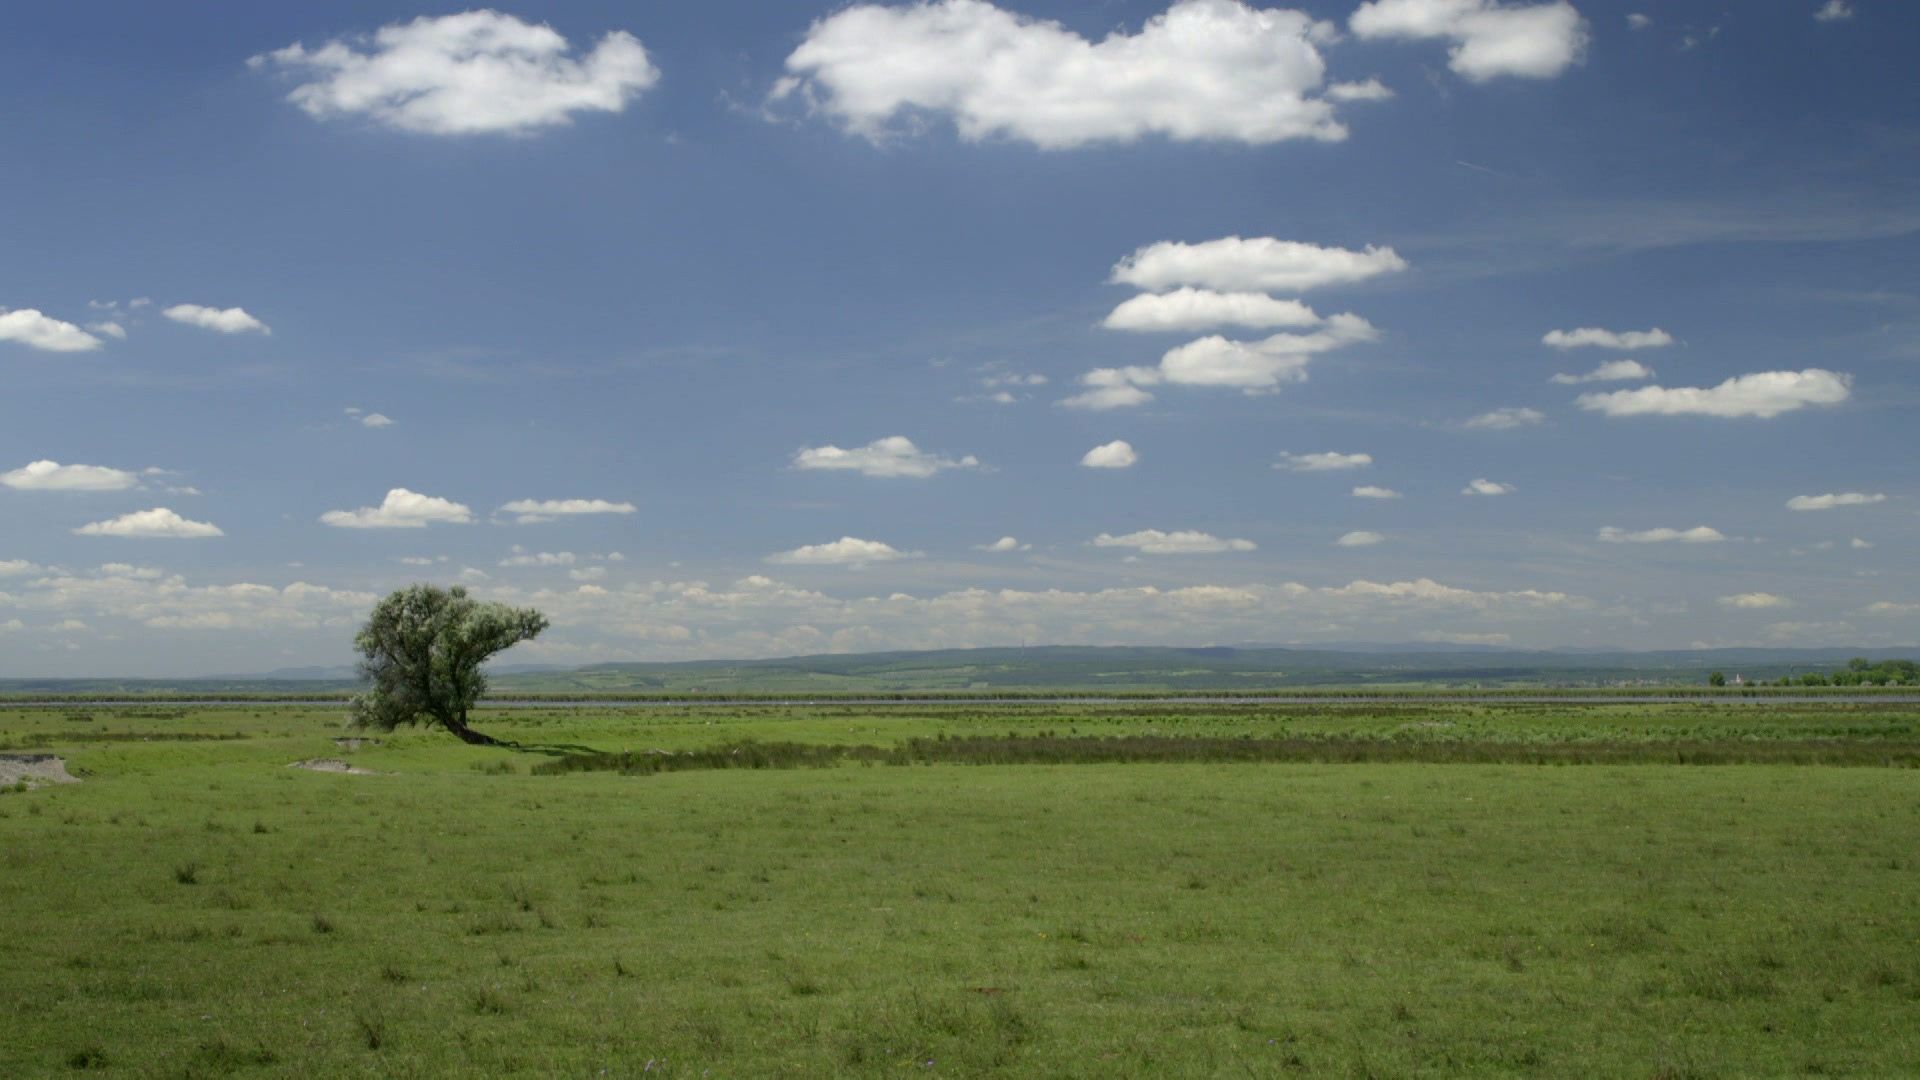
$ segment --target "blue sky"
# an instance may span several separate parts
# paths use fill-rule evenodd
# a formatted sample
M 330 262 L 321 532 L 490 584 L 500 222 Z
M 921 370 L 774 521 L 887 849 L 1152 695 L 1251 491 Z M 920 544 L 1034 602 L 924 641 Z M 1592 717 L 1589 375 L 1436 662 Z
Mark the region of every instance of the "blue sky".
M 1085 5 L 949 1 L 919 6 L 526 4 L 482 12 L 433 5 L 48 5 L 15 14 L 0 53 L 8 148 L 0 175 L 0 674 L 187 674 L 345 661 L 352 629 L 382 590 L 427 579 L 549 611 L 555 628 L 513 657 L 560 663 L 995 644 L 1418 641 L 1548 646 L 1887 645 L 1920 640 L 1912 421 L 1920 401 L 1919 14 L 1892 2 L 1724 4 L 1384 0 L 1269 9 L 1225 0 Z

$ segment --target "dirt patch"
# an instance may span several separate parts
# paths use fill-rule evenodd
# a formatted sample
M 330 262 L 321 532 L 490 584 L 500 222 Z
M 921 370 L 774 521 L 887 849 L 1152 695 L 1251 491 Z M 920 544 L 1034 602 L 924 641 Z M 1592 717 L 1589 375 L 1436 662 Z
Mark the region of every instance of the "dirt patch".
M 37 787 L 46 784 L 80 782 L 78 778 L 69 774 L 63 758 L 48 754 L 0 754 L 0 786 L 10 786 L 24 782 L 30 787 Z
M 369 746 L 378 746 L 381 740 L 375 738 L 355 737 L 337 737 L 332 740 L 336 746 L 344 750 L 353 751 Z
M 317 758 L 292 763 L 291 767 L 320 772 L 360 775 L 376 775 L 374 771 L 352 765 L 342 760 L 329 758 Z

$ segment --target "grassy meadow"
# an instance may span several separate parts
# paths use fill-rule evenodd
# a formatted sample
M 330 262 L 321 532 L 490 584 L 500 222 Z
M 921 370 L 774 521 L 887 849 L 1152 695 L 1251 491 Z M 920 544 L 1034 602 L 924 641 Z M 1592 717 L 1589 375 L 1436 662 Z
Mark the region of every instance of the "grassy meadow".
M 0 998 L 0 1074 L 429 1076 L 1168 1075 L 1889 1076 L 1920 1071 L 1920 709 L 1890 703 L 1503 705 L 1415 702 L 1404 705 L 945 705 L 489 710 L 475 724 L 520 749 L 471 748 L 433 731 L 402 731 L 360 748 L 340 747 L 342 710 L 286 707 L 0 709 L 0 754 L 58 754 L 83 782 L 0 793 L 0 906 L 9 933 Z M 1028 749 L 1015 765 L 846 757 L 827 767 L 751 768 L 758 747 L 888 748 L 985 738 Z M 1088 745 L 1146 738 L 1193 750 L 1194 761 L 1083 763 Z M 608 766 L 618 751 L 687 764 L 638 776 Z M 1210 760 L 1239 740 L 1286 747 L 1267 761 Z M 337 758 L 369 774 L 320 773 L 288 765 Z

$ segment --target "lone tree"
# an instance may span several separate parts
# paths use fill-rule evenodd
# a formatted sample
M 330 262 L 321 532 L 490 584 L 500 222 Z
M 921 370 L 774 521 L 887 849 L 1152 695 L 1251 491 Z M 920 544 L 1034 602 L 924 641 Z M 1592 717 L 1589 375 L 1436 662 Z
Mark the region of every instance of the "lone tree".
M 500 745 L 499 741 L 467 726 L 468 712 L 488 685 L 480 667 L 488 658 L 520 642 L 532 639 L 548 627 L 548 619 L 537 611 L 472 600 L 462 586 L 444 589 L 428 585 L 416 585 L 393 592 L 378 603 L 354 641 L 364 658 L 359 665 L 360 677 L 373 683 L 370 690 L 353 698 L 351 710 L 354 725 L 389 731 L 402 724 L 437 723 L 470 745 Z

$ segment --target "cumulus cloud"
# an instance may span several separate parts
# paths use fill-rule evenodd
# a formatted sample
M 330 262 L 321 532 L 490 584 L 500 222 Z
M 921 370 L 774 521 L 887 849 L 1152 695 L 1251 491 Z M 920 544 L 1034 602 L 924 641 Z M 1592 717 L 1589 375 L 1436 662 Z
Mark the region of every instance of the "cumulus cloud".
M 1361 547 L 1377 545 L 1387 539 L 1381 533 L 1363 530 L 1356 530 L 1343 534 L 1336 542 L 1337 546 L 1350 547 Z
M 1374 459 L 1367 453 L 1317 452 L 1303 453 L 1282 452 L 1278 461 L 1273 464 L 1273 469 L 1297 472 L 1314 472 L 1348 470 L 1367 467 L 1373 464 Z
M 1344 103 L 1353 102 L 1373 102 L 1389 100 L 1394 97 L 1394 92 L 1375 78 L 1362 81 L 1334 83 L 1327 88 L 1326 96 L 1331 100 Z
M 1866 550 L 1871 549 L 1875 546 L 1873 543 L 1861 538 L 1855 537 L 1850 540 L 1849 546 L 1855 550 Z
M 1150 555 L 1173 555 L 1252 551 L 1257 548 L 1253 542 L 1243 539 L 1222 539 L 1201 531 L 1186 530 L 1170 532 L 1149 529 L 1118 536 L 1102 533 L 1093 539 L 1094 546 L 1128 548 Z
M 1078 382 L 1087 389 L 1059 401 L 1063 407 L 1099 411 L 1141 406 L 1153 400 L 1153 395 L 1141 386 L 1156 384 L 1160 379 L 1156 369 L 1143 367 L 1095 369 L 1080 376 Z
M 1364 485 L 1353 488 L 1351 493 L 1353 497 L 1371 499 L 1397 499 L 1402 497 L 1400 493 L 1390 488 L 1372 485 Z
M 854 471 L 869 477 L 892 478 L 927 478 L 943 470 L 979 467 L 980 463 L 972 454 L 956 459 L 924 452 L 905 436 L 892 436 L 875 440 L 861 448 L 845 449 L 832 445 L 801 449 L 792 456 L 793 468 L 804 470 Z
M 1866 606 L 1861 613 L 1878 617 L 1901 617 L 1920 615 L 1920 603 L 1907 603 L 1891 601 L 1876 601 Z
M 89 576 L 56 573 L 31 582 L 16 601 L 21 608 L 58 617 L 60 621 L 126 621 L 153 629 L 253 631 L 326 628 L 349 633 L 376 600 L 375 595 L 298 582 L 282 587 L 250 583 L 207 586 L 195 585 L 178 575 L 160 575 L 110 563 Z
M 1102 325 L 1108 329 L 1139 332 L 1195 331 L 1222 326 L 1239 326 L 1257 329 L 1316 327 L 1322 320 L 1311 308 L 1297 300 L 1278 299 L 1256 292 L 1225 293 L 1183 286 L 1171 292 L 1141 294 L 1122 303 L 1107 316 Z
M 82 491 L 117 491 L 134 487 L 140 481 L 134 472 L 109 467 L 86 465 L 63 465 L 50 460 L 39 460 L 0 475 L 0 485 L 17 490 Z
M 95 333 L 119 340 L 125 340 L 128 335 L 124 326 L 115 321 L 107 320 L 87 324 L 87 329 Z
M 1785 504 L 1788 509 L 1796 511 L 1816 511 L 1851 506 L 1871 505 L 1887 501 L 1888 496 L 1881 493 L 1844 492 L 1815 495 L 1806 495 L 1791 497 Z
M 1200 243 L 1164 241 L 1141 247 L 1115 264 L 1110 281 L 1152 291 L 1188 286 L 1224 292 L 1297 292 L 1322 286 L 1355 283 L 1384 274 L 1405 270 L 1409 264 L 1390 247 L 1369 246 L 1359 251 L 1267 237 L 1242 238 L 1236 235 Z
M 1770 418 L 1811 405 L 1834 405 L 1850 398 L 1851 376 L 1820 369 L 1807 370 L 1762 372 L 1731 378 L 1711 388 L 1666 388 L 1653 386 L 1603 393 L 1582 394 L 1576 401 L 1583 408 L 1614 417 L 1646 415 L 1696 415 L 1729 418 Z
M 1627 25 L 1630 30 L 1636 31 L 1645 29 L 1651 25 L 1653 20 L 1648 16 L 1642 13 L 1629 13 L 1626 17 Z
M 544 500 L 522 499 L 503 504 L 497 512 L 514 516 L 516 524 L 532 524 L 549 522 L 561 517 L 607 514 L 623 515 L 636 512 L 636 506 L 629 502 L 617 502 L 600 499 L 572 499 Z
M 919 557 L 919 552 L 904 552 L 882 542 L 844 536 L 837 541 L 813 545 L 804 545 L 795 549 L 768 556 L 766 561 L 777 564 L 802 565 L 857 565 Z
M 34 308 L 9 310 L 0 307 L 0 342 L 13 342 L 42 351 L 59 352 L 89 351 L 99 348 L 102 342 L 76 325 L 44 314 Z
M 1814 12 L 1813 18 L 1819 22 L 1825 23 L 1849 20 L 1854 17 L 1855 12 L 1849 0 L 1827 0 L 1824 4 Z
M 1022 543 L 1014 536 L 1004 536 L 991 543 L 974 546 L 976 550 L 991 553 L 1005 553 L 1030 550 L 1033 545 Z
M 270 328 L 240 307 L 222 309 L 190 303 L 170 306 L 160 313 L 168 319 L 180 323 L 229 334 L 251 332 L 270 334 Z
M 250 68 L 278 68 L 305 79 L 287 98 L 316 120 L 357 115 L 402 131 L 440 135 L 530 132 L 543 127 L 568 124 L 578 112 L 618 112 L 661 78 L 640 40 L 625 31 L 608 32 L 584 57 L 556 30 L 488 9 L 387 25 L 368 37 L 332 40 L 312 50 L 299 43 L 249 59 Z
M 1329 102 L 1319 97 L 1326 66 L 1317 46 L 1333 38 L 1334 28 L 1297 11 L 1254 8 L 1237 0 L 1178 0 L 1134 34 L 1117 31 L 1095 43 L 1054 22 L 1018 15 L 981 0 L 937 0 L 906 6 L 855 4 L 814 22 L 769 96 L 770 103 L 797 97 L 853 134 L 877 141 L 920 129 L 927 115 L 948 116 L 963 140 L 1016 139 L 1047 149 L 1065 149 L 1098 142 L 1127 142 L 1154 135 L 1180 140 L 1221 140 L 1260 144 L 1292 139 L 1341 140 L 1347 133 Z
M 1720 597 L 1717 601 L 1720 605 L 1737 610 L 1762 610 L 1786 608 L 1792 606 L 1792 600 L 1776 595 L 1764 592 L 1750 592 L 1741 594 Z
M 88 524 L 72 530 L 76 535 L 149 538 L 202 538 L 224 536 L 223 531 L 213 524 L 188 520 L 168 508 L 156 508 L 130 513 L 113 519 Z
M 1501 76 L 1544 78 L 1556 76 L 1583 59 L 1588 40 L 1587 23 L 1567 0 L 1535 4 L 1510 4 L 1495 0 L 1373 0 L 1360 6 L 1349 19 L 1349 28 L 1359 38 L 1446 39 L 1453 43 L 1448 66 L 1461 76 L 1477 83 Z
M 14 577 L 41 572 L 44 568 L 25 560 L 12 559 L 10 560 L 0 560 L 0 577 Z
M 1351 344 L 1374 340 L 1379 334 L 1369 323 L 1355 315 L 1343 314 L 1330 317 L 1322 329 L 1308 334 L 1279 333 L 1258 341 L 1234 341 L 1214 334 L 1168 350 L 1157 367 L 1100 368 L 1084 374 L 1079 381 L 1088 389 L 1061 402 L 1064 406 L 1100 410 L 1140 405 L 1153 399 L 1146 387 L 1168 385 L 1236 388 L 1249 396 L 1276 392 L 1284 384 L 1305 381 L 1313 356 Z
M 1584 375 L 1578 375 L 1563 373 L 1554 375 L 1551 381 L 1557 384 L 1568 385 L 1602 382 L 1639 380 L 1654 377 L 1654 371 L 1632 359 L 1621 359 L 1603 363 Z
M 390 418 L 378 412 L 372 412 L 360 416 L 357 421 L 364 427 L 379 429 L 391 426 L 396 422 Z
M 1124 469 L 1133 466 L 1138 460 L 1137 452 L 1126 440 L 1116 440 L 1093 448 L 1082 457 L 1080 464 L 1085 467 L 1103 469 Z
M 1673 542 L 1695 544 L 1724 542 L 1727 538 L 1717 530 L 1706 526 L 1698 526 L 1683 530 L 1665 527 L 1639 531 L 1630 531 L 1610 526 L 1599 529 L 1598 538 L 1601 542 L 1616 543 L 1658 543 Z
M 1463 423 L 1464 428 L 1474 430 L 1506 430 L 1538 425 L 1544 422 L 1545 415 L 1536 409 L 1522 407 L 1503 407 L 1473 417 Z
M 1501 496 L 1513 493 L 1518 490 L 1514 485 L 1493 481 L 1483 478 L 1475 478 L 1463 489 L 1460 494 L 1471 496 Z
M 1615 350 L 1634 350 L 1670 346 L 1675 339 L 1667 332 L 1657 327 L 1646 331 L 1614 331 L 1598 328 L 1584 327 L 1573 330 L 1553 330 L 1544 335 L 1542 343 L 1562 350 L 1580 347 L 1600 347 Z
M 522 567 L 568 567 L 576 564 L 578 558 L 573 552 L 526 552 L 516 549 L 516 553 L 502 560 L 497 564 L 501 567 L 515 568 Z
M 416 493 L 404 488 L 394 488 L 388 492 L 380 506 L 326 512 L 320 518 L 321 522 L 334 527 L 363 529 L 422 528 L 434 523 L 466 524 L 474 520 L 468 506 L 445 499 Z

